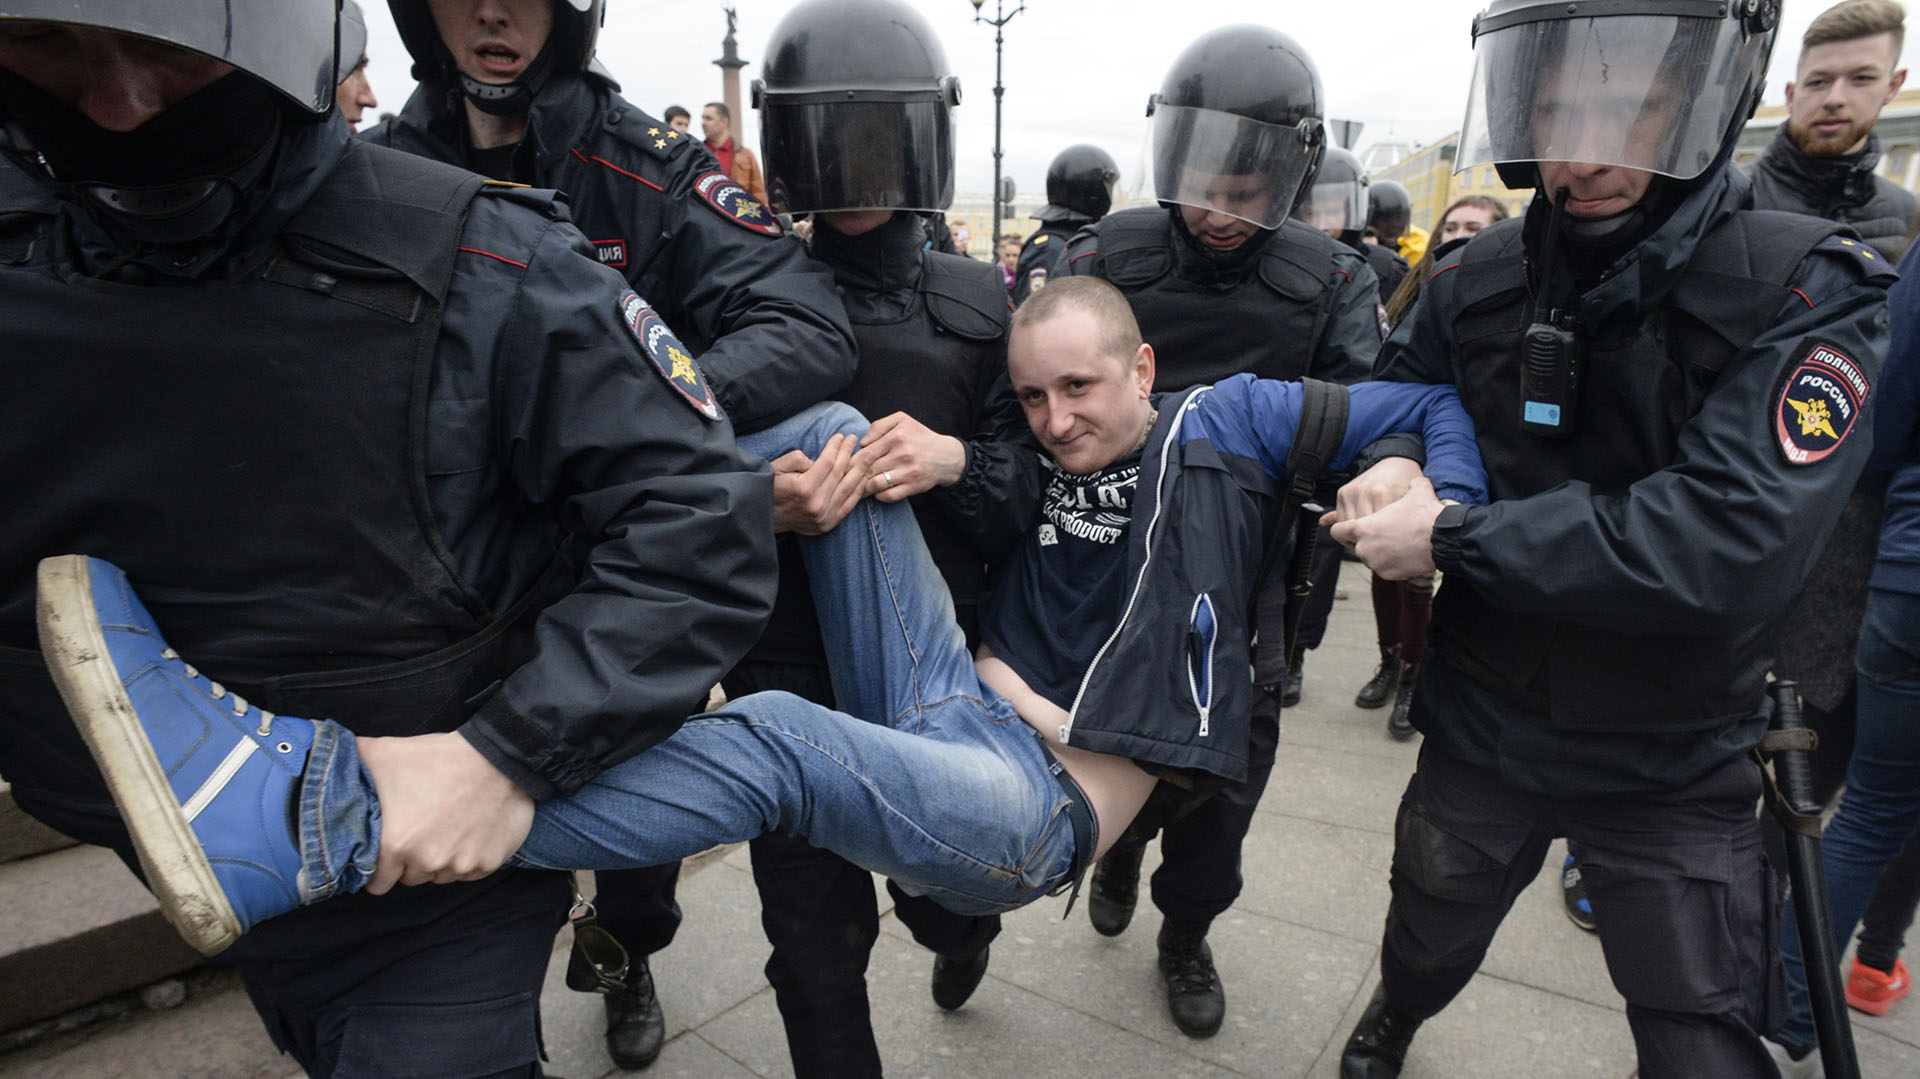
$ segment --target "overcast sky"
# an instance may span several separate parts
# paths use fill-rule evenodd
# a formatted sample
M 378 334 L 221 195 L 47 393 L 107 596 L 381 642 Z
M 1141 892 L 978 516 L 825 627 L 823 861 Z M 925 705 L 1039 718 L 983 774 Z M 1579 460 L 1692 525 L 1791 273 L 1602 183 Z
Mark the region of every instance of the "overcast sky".
M 1141 172 L 1146 102 L 1181 49 L 1211 28 L 1258 18 L 1297 39 L 1315 60 L 1324 83 L 1328 116 L 1365 122 L 1359 148 L 1387 138 L 1426 144 L 1459 128 L 1472 67 L 1470 22 L 1484 0 L 1359 0 L 1250 4 L 1243 0 L 1034 0 L 1005 27 L 1004 167 L 1023 193 L 1043 189 L 1045 169 L 1055 152 L 1074 142 L 1093 142 L 1115 155 L 1130 190 Z M 675 102 L 698 114 L 702 102 L 720 98 L 720 43 L 726 29 L 725 0 L 609 0 L 599 57 L 621 80 L 624 96 L 656 115 Z M 958 113 L 959 191 L 985 193 L 992 185 L 994 28 L 974 20 L 971 0 L 908 0 L 929 19 L 962 83 L 963 103 Z M 383 110 L 397 110 L 413 87 L 408 62 L 383 0 L 361 0 L 370 25 L 370 75 Z M 769 36 L 792 0 L 730 0 L 737 11 L 744 109 Z M 1787 3 L 1767 84 L 1766 102 L 1779 103 L 1805 27 L 1828 3 Z M 758 128 L 751 116 L 742 118 L 746 143 L 758 150 Z

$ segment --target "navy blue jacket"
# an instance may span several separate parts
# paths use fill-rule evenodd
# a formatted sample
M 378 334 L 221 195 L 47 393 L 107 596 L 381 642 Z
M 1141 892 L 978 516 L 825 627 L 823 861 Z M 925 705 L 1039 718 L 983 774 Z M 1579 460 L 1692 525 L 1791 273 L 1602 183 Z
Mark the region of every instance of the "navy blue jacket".
M 1285 467 L 1299 420 L 1302 385 L 1238 375 L 1214 385 L 1156 398 L 1159 415 L 1147 442 L 1128 539 L 1128 577 L 1133 581 L 1119 624 L 1089 667 L 1067 723 L 1054 735 L 1060 742 L 1165 768 L 1200 771 L 1240 782 L 1246 774 L 1253 686 L 1247 608 L 1286 487 Z M 1451 387 L 1364 384 L 1350 387 L 1352 406 L 1347 429 L 1331 468 L 1343 467 L 1368 444 L 1391 432 L 1419 432 L 1426 438 L 1428 472 L 1441 498 L 1484 504 L 1487 486 L 1469 420 Z
M 1898 267 L 1902 278 L 1889 289 L 1890 341 L 1875 407 L 1874 446 L 1863 485 L 1885 483 L 1886 501 L 1876 564 L 1870 580 L 1871 587 L 1906 593 L 1920 593 L 1920 247 L 1910 248 Z

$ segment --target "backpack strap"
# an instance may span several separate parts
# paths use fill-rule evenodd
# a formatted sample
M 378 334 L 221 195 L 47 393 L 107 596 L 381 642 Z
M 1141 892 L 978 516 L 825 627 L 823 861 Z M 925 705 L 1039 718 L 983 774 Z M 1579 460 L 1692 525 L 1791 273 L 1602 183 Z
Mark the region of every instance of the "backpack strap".
M 1350 398 L 1346 387 L 1333 382 L 1303 377 L 1301 409 L 1294 438 L 1286 463 L 1287 486 L 1273 533 L 1269 540 L 1249 599 L 1248 625 L 1257 625 L 1257 600 L 1270 573 L 1290 538 L 1301 508 L 1311 500 L 1324 472 L 1329 467 L 1344 440 L 1350 412 Z M 1286 615 L 1285 646 L 1290 657 L 1303 603 L 1290 603 Z

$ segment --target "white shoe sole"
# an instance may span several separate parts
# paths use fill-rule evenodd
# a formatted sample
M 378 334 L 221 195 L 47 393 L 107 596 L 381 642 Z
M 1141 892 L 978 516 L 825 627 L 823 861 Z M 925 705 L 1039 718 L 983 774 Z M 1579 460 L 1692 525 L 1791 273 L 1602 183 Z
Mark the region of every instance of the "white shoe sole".
M 229 947 L 243 928 L 178 802 L 113 665 L 93 602 L 87 556 L 68 555 L 43 559 L 38 566 L 37 622 L 41 648 L 55 685 L 103 775 L 133 841 L 147 883 L 167 919 L 190 945 L 208 957 Z

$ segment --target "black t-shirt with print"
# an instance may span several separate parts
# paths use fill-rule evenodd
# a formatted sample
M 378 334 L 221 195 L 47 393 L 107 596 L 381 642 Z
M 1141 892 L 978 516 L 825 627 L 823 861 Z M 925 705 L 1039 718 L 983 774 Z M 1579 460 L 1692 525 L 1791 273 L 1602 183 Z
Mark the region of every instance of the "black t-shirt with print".
M 1089 475 L 1075 475 L 1056 468 L 1050 480 L 1040 521 L 1001 568 L 982 610 L 981 629 L 984 642 L 1034 690 L 1063 709 L 1071 707 L 1090 664 L 1119 621 L 1129 584 L 1125 578 L 1127 542 L 1142 454 L 1138 449 L 1107 468 Z

